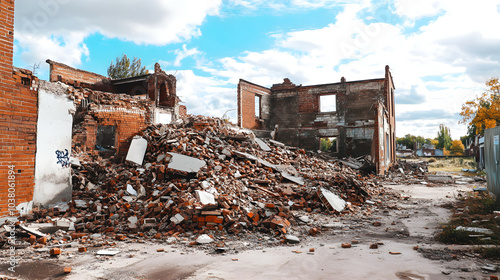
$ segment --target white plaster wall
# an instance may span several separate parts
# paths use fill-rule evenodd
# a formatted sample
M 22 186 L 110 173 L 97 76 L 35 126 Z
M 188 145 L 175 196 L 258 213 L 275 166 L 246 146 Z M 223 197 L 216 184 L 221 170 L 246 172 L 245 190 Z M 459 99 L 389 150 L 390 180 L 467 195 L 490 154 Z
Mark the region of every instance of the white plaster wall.
M 62 202 L 69 201 L 72 195 L 71 172 L 71 166 L 63 167 L 59 162 L 55 152 L 68 150 L 71 154 L 72 132 L 73 115 L 70 113 L 75 111 L 74 102 L 61 92 L 65 89 L 56 84 L 50 84 L 39 89 L 39 101 L 37 131 L 37 146 L 35 168 L 35 175 L 34 204 L 37 205 L 50 206 Z
M 168 111 L 162 110 L 158 108 L 156 108 L 154 112 L 154 117 L 155 115 L 154 122 L 156 124 L 170 124 L 172 121 L 172 113 Z

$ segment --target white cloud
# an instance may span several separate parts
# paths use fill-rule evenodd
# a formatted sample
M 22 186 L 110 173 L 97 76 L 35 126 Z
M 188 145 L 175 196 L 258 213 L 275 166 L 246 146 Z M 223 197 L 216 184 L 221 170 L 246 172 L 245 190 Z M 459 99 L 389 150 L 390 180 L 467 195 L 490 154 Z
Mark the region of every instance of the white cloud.
M 407 120 L 399 122 L 396 131 L 398 135 L 421 133 L 424 137 L 435 137 L 439 124 L 443 123 L 451 128 L 452 136 L 456 139 L 466 134 L 466 125 L 458 124 L 461 105 L 481 91 L 485 80 L 500 73 L 500 58 L 496 46 L 500 45 L 500 34 L 494 30 L 500 25 L 500 17 L 496 0 L 489 0 L 478 2 L 473 5 L 467 3 L 454 1 L 424 1 L 422 9 L 414 6 L 413 2 L 398 0 L 396 4 L 397 12 L 402 21 L 409 20 L 414 21 L 424 17 L 435 16 L 439 17 L 423 26 L 416 32 L 408 33 L 404 24 L 377 22 L 368 24 L 360 18 L 371 17 L 365 13 L 374 7 L 363 3 L 345 5 L 343 11 L 336 16 L 336 21 L 323 28 L 311 30 L 296 31 L 271 35 L 276 41 L 276 47 L 258 52 L 247 51 L 239 57 L 227 57 L 220 60 L 220 67 L 212 67 L 206 70 L 216 76 L 226 78 L 232 83 L 236 83 L 241 78 L 266 86 L 281 82 L 283 77 L 287 77 L 297 84 L 311 84 L 337 82 L 343 75 L 348 81 L 384 77 L 384 65 L 390 65 L 396 85 L 396 95 L 399 91 L 407 101 L 397 106 L 396 110 L 415 117 L 415 121 Z M 424 109 L 431 115 L 441 109 L 441 115 L 423 118 L 418 113 Z M 410 102 L 412 89 L 418 89 L 417 102 Z M 431 81 L 425 80 L 429 76 L 440 77 Z
M 279 0 L 226 0 L 226 4 L 229 6 L 240 6 L 253 11 L 260 9 L 270 9 L 278 11 L 302 11 L 306 9 L 313 10 L 311 9 L 326 8 L 332 8 L 349 3 L 351 4 L 358 3 L 366 3 L 370 0 L 353 0 L 349 1 L 343 0 L 285 0 L 287 1 Z M 243 12 L 249 12 L 248 11 L 241 11 Z
M 396 13 L 401 16 L 407 18 L 411 20 L 416 20 L 424 17 L 428 17 L 437 15 L 444 10 L 444 2 L 456 3 L 456 1 L 430 0 L 422 0 L 418 1 L 406 0 L 395 0 L 394 3 L 396 9 Z
M 187 107 L 189 114 L 212 116 L 221 117 L 229 110 L 233 110 L 226 114 L 231 118 L 231 121 L 236 122 L 236 117 L 235 110 L 237 105 L 236 96 L 236 91 L 234 87 L 224 80 L 207 77 L 198 76 L 191 70 L 183 70 L 176 73 L 177 81 L 177 94 L 182 101 Z
M 181 50 L 176 50 L 175 52 L 177 56 L 173 64 L 173 65 L 178 67 L 181 65 L 181 61 L 185 58 L 192 56 L 195 56 L 202 53 L 196 49 L 198 48 L 187 49 L 186 45 L 184 43 Z
M 185 0 L 181 1 L 149 0 L 142 1 L 126 0 L 109 0 L 105 1 L 93 0 L 80 1 L 58 0 L 18 0 L 16 3 L 15 18 L 16 38 L 23 52 L 21 56 L 27 59 L 44 60 L 53 54 L 52 59 L 75 66 L 81 62 L 81 57 L 89 54 L 82 42 L 86 37 L 97 32 L 109 38 L 115 38 L 140 44 L 162 45 L 186 41 L 201 34 L 199 27 L 208 15 L 218 15 L 222 0 Z M 55 51 L 47 51 L 47 48 L 36 48 L 37 41 L 42 42 L 43 46 L 52 46 Z M 31 39 L 37 39 L 33 43 Z M 53 39 L 54 37 L 63 39 Z

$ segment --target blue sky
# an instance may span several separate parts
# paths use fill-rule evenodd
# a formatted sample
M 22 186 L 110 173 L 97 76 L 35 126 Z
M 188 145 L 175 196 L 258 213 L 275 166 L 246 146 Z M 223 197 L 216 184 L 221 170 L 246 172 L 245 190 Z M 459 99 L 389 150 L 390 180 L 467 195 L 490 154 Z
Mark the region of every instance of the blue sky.
M 164 70 L 178 78 L 178 93 L 191 114 L 221 116 L 227 111 L 236 108 L 236 84 L 241 78 L 266 86 L 281 82 L 286 77 L 296 84 L 315 84 L 337 82 L 344 76 L 348 81 L 383 77 L 385 65 L 390 65 L 396 87 L 396 134 L 400 137 L 408 133 L 434 138 L 441 122 L 450 127 L 453 137 L 458 138 L 466 133 L 466 125 L 458 123 L 461 104 L 484 91 L 484 82 L 491 77 L 498 77 L 500 72 L 500 35 L 496 28 L 500 25 L 500 0 L 485 0 L 469 5 L 467 1 L 409 0 L 389 0 L 381 1 L 359 0 L 348 1 L 338 0 L 185 0 L 181 1 L 159 0 L 134 1 L 130 0 L 86 1 L 62 0 L 16 0 L 14 65 L 29 69 L 35 64 L 41 63 L 36 75 L 43 79 L 48 78 L 48 67 L 44 60 L 49 59 L 105 75 L 110 62 L 123 54 L 140 58 L 147 69 L 153 69 L 154 62 L 159 62 Z M 235 110 L 228 114 L 235 120 Z

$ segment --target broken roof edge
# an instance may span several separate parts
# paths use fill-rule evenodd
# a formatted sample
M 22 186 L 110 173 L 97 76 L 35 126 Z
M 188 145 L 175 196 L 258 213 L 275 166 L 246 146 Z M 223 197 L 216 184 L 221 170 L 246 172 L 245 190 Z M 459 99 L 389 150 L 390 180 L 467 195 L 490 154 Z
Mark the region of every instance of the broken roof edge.
M 261 85 L 259 85 L 257 84 L 244 79 L 241 79 L 240 77 L 239 82 L 243 82 L 242 81 L 258 87 L 265 89 L 270 91 L 272 89 Z
M 48 59 L 45 61 L 50 65 L 56 65 L 72 69 L 78 71 L 86 73 L 93 75 L 98 76 L 104 79 L 109 80 L 111 79 L 109 78 L 104 76 L 96 73 L 85 70 L 79 69 L 68 65 L 63 63 L 58 62 Z
M 110 83 L 112 84 L 116 84 L 116 85 L 120 84 L 142 81 L 146 81 L 152 75 L 153 75 L 152 73 L 148 73 L 143 75 L 131 77 L 122 78 L 114 79 L 110 79 Z
M 385 78 L 376 78 L 374 79 L 368 79 L 351 81 L 347 81 L 344 83 L 349 84 L 365 82 L 381 81 L 385 81 Z M 321 86 L 338 85 L 343 83 L 341 82 L 337 82 L 335 83 L 318 84 L 310 85 L 306 85 L 296 86 L 299 87 L 314 87 Z
M 390 77 L 390 79 L 392 86 L 393 89 L 396 89 L 394 83 L 392 75 L 392 71 L 391 73 L 389 65 L 387 65 L 385 66 L 386 78 L 389 77 Z
M 34 75 L 32 71 L 27 69 L 14 66 L 12 66 L 12 69 L 13 73 L 19 72 L 20 73 L 27 75 L 34 76 L 36 77 L 36 75 Z

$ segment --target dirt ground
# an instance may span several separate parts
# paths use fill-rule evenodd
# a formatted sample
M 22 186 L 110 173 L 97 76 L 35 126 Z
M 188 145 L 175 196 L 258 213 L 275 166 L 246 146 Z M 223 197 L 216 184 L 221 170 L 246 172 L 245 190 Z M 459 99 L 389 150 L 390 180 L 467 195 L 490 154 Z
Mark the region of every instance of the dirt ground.
M 471 246 L 447 245 L 437 243 L 432 239 L 442 223 L 446 222 L 451 214 L 449 207 L 457 198 L 481 184 L 469 184 L 453 184 L 430 186 L 421 184 L 409 185 L 385 184 L 384 188 L 393 189 L 401 197 L 389 196 L 369 215 L 359 213 L 340 217 L 308 214 L 309 222 L 300 227 L 321 227 L 321 233 L 315 237 L 300 235 L 301 243 L 294 245 L 283 245 L 275 238 L 261 237 L 257 242 L 243 238 L 239 241 L 226 243 L 230 248 L 216 252 L 210 247 L 188 247 L 189 240 L 172 244 L 120 242 L 112 249 L 120 251 L 117 255 L 105 257 L 96 255 L 91 247 L 87 253 L 78 253 L 78 245 L 65 248 L 63 253 L 57 260 L 45 257 L 49 249 L 22 253 L 21 262 L 14 273 L 9 272 L 6 257 L 0 267 L 0 274 L 11 279 L 201 279 L 409 279 L 490 279 L 490 274 L 481 270 L 482 266 L 492 263 L 469 254 Z M 72 267 L 70 274 L 63 273 L 63 267 Z M 342 243 L 350 243 L 352 248 L 342 248 Z M 377 244 L 377 249 L 369 249 L 371 244 Z

